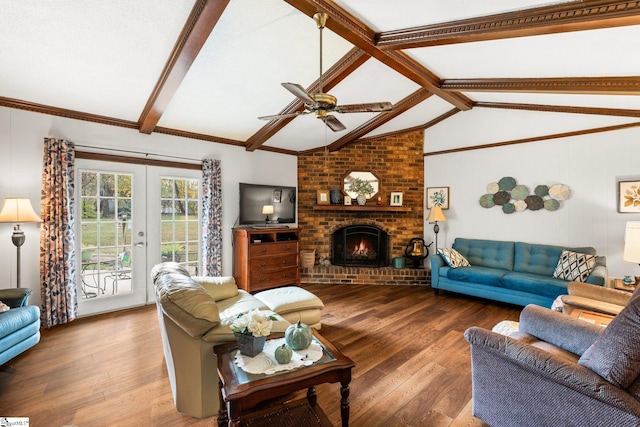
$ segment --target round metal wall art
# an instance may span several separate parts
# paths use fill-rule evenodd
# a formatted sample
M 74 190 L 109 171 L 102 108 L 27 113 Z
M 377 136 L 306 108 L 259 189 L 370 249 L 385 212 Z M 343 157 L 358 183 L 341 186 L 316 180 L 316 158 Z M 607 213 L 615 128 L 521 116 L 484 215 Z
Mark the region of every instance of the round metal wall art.
M 568 185 L 560 184 L 555 184 L 550 186 L 544 185 L 536 185 L 532 194 L 529 193 L 529 188 L 524 185 L 518 185 L 515 179 L 511 177 L 503 177 L 497 182 L 493 182 L 487 185 L 487 193 L 481 196 L 479 202 L 483 208 L 490 208 L 494 206 L 501 206 L 503 213 L 508 214 L 520 212 L 527 210 L 535 211 L 539 210 L 554 211 L 560 209 L 560 202 L 571 197 L 571 191 Z

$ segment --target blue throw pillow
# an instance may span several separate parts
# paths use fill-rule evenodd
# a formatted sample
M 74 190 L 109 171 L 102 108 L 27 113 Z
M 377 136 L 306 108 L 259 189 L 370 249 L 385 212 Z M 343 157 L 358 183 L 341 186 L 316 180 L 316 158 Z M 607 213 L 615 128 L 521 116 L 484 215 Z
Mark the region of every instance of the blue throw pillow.
M 459 267 L 466 266 L 470 266 L 470 264 L 464 256 L 454 249 L 450 248 L 441 248 L 437 250 L 438 253 L 450 267 L 454 268 Z

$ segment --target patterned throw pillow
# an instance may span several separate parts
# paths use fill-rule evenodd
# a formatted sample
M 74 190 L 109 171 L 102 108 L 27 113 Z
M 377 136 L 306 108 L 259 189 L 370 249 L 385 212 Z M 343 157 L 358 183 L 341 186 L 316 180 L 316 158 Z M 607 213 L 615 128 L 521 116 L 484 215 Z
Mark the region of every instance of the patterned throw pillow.
M 1 301 L 0 302 L 0 312 L 8 311 L 10 308 L 9 306 L 5 304 Z
M 454 249 L 450 248 L 439 248 L 437 251 L 448 265 L 453 268 L 466 266 L 470 266 L 470 264 L 464 256 Z
M 570 281 L 574 281 L 585 282 L 591 273 L 596 263 L 596 256 L 570 251 L 563 250 L 553 275 L 553 277 Z

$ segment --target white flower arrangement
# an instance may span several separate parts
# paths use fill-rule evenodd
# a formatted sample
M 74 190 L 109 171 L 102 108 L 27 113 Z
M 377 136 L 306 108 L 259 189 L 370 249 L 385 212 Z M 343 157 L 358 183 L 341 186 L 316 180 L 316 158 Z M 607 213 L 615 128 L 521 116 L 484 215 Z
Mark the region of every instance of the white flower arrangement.
M 255 309 L 247 313 L 240 313 L 234 318 L 228 319 L 223 322 L 223 324 L 228 324 L 233 332 L 248 335 L 252 335 L 256 337 L 264 336 L 268 336 L 273 326 L 273 321 L 278 319 L 275 315 Z

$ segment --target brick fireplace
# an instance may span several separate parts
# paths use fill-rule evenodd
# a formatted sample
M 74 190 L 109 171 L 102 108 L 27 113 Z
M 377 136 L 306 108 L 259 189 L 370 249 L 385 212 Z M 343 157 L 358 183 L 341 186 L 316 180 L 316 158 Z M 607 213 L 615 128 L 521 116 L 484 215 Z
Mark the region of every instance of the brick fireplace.
M 318 151 L 298 156 L 298 222 L 301 229 L 301 249 L 316 250 L 316 259 L 331 261 L 333 253 L 331 234 L 336 230 L 351 225 L 371 226 L 383 230 L 387 235 L 385 261 L 384 266 L 319 265 L 301 270 L 301 282 L 306 283 L 344 283 L 428 285 L 430 270 L 409 268 L 395 269 L 388 263 L 395 257 L 402 257 L 411 238 L 423 236 L 425 223 L 423 210 L 424 188 L 423 132 L 418 131 L 377 139 L 365 139 L 335 152 Z M 343 177 L 353 171 L 372 171 L 380 180 L 380 190 L 377 196 L 366 203 L 366 210 L 355 210 L 341 205 L 333 205 L 317 209 L 317 190 L 342 189 Z M 392 209 L 389 204 L 391 191 L 403 191 L 403 209 Z M 382 208 L 376 205 L 378 195 L 382 201 Z

